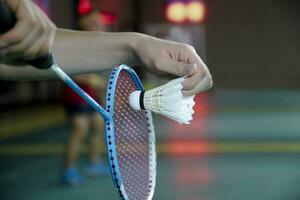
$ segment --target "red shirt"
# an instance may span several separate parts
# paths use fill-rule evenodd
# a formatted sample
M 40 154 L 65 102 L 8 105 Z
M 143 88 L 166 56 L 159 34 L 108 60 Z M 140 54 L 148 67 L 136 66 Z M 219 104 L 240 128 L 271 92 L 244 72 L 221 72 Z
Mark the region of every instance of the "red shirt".
M 65 86 L 63 90 L 63 102 L 68 105 L 82 105 L 87 104 L 85 101 L 70 88 L 67 86 Z M 80 88 L 84 91 L 97 102 L 100 102 L 99 96 L 100 96 L 99 92 L 97 90 L 92 87 L 88 85 L 82 84 L 78 84 Z

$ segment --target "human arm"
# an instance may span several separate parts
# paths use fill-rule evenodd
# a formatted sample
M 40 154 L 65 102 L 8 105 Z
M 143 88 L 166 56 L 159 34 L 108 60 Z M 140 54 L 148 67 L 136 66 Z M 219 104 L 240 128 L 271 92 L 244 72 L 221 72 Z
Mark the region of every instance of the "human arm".
M 211 87 L 212 83 L 211 76 L 207 68 L 195 51 L 191 46 L 185 44 L 177 43 L 159 39 L 142 34 L 136 33 L 116 33 L 94 32 L 82 32 L 59 29 L 56 34 L 53 46 L 53 52 L 59 66 L 67 73 L 71 75 L 76 74 L 88 73 L 110 69 L 114 66 L 124 63 L 130 65 L 142 65 L 151 71 L 158 74 L 168 74 L 180 76 L 187 76 L 186 80 L 184 84 L 185 93 L 189 95 L 205 90 Z M 25 80 L 54 78 L 54 74 L 46 70 L 39 70 L 28 66 L 24 67 L 11 67 L 7 65 L 1 64 L 0 71 L 0 78 L 4 79 Z

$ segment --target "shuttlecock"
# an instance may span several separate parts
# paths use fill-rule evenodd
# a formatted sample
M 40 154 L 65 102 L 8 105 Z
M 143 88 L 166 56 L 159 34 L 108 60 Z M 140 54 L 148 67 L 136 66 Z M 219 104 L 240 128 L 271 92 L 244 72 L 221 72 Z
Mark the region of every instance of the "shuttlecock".
M 163 85 L 148 91 L 135 91 L 129 95 L 129 103 L 131 107 L 135 110 L 148 110 L 163 115 L 180 123 L 181 124 L 190 124 L 190 122 L 193 118 L 192 116 L 194 112 L 193 107 L 195 103 L 194 100 L 194 96 L 183 96 L 182 91 L 183 86 L 181 85 L 185 78 L 177 78 Z

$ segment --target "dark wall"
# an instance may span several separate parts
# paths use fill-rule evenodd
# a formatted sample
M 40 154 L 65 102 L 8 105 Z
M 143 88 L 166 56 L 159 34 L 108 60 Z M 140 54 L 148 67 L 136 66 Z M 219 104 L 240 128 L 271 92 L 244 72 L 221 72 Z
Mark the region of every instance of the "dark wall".
M 63 28 L 74 28 L 74 14 L 75 0 L 51 0 L 51 5 L 50 3 L 51 9 L 51 18 L 58 27 Z
M 207 38 L 208 36 L 207 47 L 208 63 L 214 77 L 216 88 L 242 89 L 267 88 L 300 88 L 300 1 L 293 0 L 207 0 L 208 8 Z
M 133 8 L 134 8 L 133 4 L 135 0 L 91 0 L 91 3 L 94 9 L 97 9 L 102 12 L 108 12 L 117 15 L 118 19 L 118 27 L 119 25 L 122 31 L 123 26 L 130 30 L 131 29 L 126 27 L 132 26 L 134 13 Z M 76 25 L 76 16 L 77 4 L 78 0 L 50 0 L 51 12 L 51 18 L 59 28 L 65 28 L 74 29 Z

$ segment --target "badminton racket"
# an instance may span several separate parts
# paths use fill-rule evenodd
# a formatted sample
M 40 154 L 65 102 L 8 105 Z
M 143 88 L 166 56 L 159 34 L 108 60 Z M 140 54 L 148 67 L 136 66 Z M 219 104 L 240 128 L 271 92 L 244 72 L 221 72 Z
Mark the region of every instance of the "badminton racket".
M 154 192 L 156 173 L 156 162 L 155 139 L 155 135 L 151 112 L 149 111 L 136 111 L 131 108 L 128 101 L 129 95 L 136 90 L 143 90 L 143 86 L 135 72 L 129 67 L 125 65 L 121 65 L 113 68 L 108 81 L 106 93 L 106 102 L 105 109 L 102 107 L 87 94 L 65 73 L 61 69 L 54 60 L 52 54 L 48 54 L 32 60 L 26 60 L 27 63 L 37 68 L 52 71 L 66 84 L 80 96 L 94 109 L 103 117 L 105 124 L 107 155 L 113 182 L 121 200 L 151 200 L 153 196 Z M 0 34 L 9 31 L 15 24 L 16 20 L 13 14 L 6 6 L 4 2 L 0 0 Z

